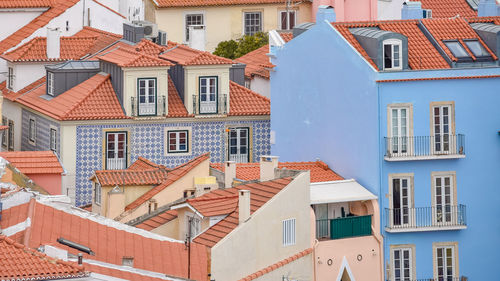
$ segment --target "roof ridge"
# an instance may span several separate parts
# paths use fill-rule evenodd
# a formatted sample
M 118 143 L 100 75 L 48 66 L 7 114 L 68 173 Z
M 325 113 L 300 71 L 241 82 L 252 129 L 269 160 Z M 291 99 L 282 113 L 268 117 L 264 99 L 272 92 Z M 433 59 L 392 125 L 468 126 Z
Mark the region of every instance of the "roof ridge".
M 199 202 L 210 201 L 218 200 L 229 199 L 236 198 L 240 197 L 237 195 L 233 195 L 229 196 L 230 195 L 224 196 L 226 195 L 219 195 L 221 196 L 210 198 L 200 198 L 202 197 L 196 198 L 192 198 L 187 200 L 187 202 Z
M 71 114 L 75 109 L 79 106 L 91 96 L 93 96 L 93 95 L 100 86 L 110 78 L 110 74 L 107 74 L 104 79 L 100 82 L 84 97 L 80 101 L 76 103 L 63 114 L 62 115 L 61 117 L 64 118 Z M 98 73 L 86 80 L 87 81 L 93 77 L 94 77 L 97 75 L 103 75 L 100 73 Z M 58 96 L 60 96 L 65 93 L 65 92 L 60 95 Z M 70 90 L 72 89 L 68 89 L 68 91 Z M 79 85 L 75 86 L 76 87 Z M 85 81 L 84 82 L 81 83 L 84 83 Z

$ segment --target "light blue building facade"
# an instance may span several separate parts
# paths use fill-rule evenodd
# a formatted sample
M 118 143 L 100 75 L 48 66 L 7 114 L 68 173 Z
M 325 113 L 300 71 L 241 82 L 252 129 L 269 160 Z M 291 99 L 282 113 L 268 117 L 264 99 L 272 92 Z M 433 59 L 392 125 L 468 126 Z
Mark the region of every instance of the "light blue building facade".
M 378 196 L 384 245 L 385 280 L 494 280 L 497 272 L 495 265 L 500 256 L 498 249 L 500 241 L 500 180 L 500 116 L 497 109 L 500 104 L 500 70 L 497 57 L 500 51 L 500 31 L 500 27 L 492 22 L 486 24 L 494 30 L 491 42 L 474 22 L 467 23 L 477 35 L 476 42 L 480 42 L 483 51 L 488 47 L 490 51 L 472 59 L 459 58 L 454 60 L 455 53 L 451 45 L 448 53 L 448 41 L 437 37 L 431 28 L 416 20 L 407 25 L 408 34 L 400 34 L 389 26 L 378 25 L 336 26 L 320 19 L 316 25 L 284 45 L 274 47 L 271 55 L 275 70 L 271 75 L 271 131 L 275 136 L 272 153 L 280 156 L 283 161 L 302 161 L 319 157 L 344 178 L 353 178 Z M 430 48 L 417 51 L 415 36 L 428 39 Z M 442 57 L 416 57 L 416 53 L 432 56 L 434 52 Z M 457 39 L 464 50 L 466 41 Z M 467 45 L 467 53 L 473 53 L 472 46 Z M 448 67 L 436 67 L 444 61 Z M 450 22 L 449 29 L 453 30 L 454 23 Z

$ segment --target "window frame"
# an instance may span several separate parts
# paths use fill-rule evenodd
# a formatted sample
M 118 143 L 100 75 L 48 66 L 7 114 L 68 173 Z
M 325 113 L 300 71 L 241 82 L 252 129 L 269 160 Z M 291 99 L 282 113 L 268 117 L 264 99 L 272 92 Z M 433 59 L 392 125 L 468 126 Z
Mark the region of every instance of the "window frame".
M 197 16 L 201 15 L 201 21 L 202 23 L 198 25 L 204 25 L 205 23 L 205 12 L 203 11 L 192 11 L 184 13 L 184 18 L 183 16 L 184 22 L 183 21 L 184 29 L 184 35 L 183 37 L 186 43 L 189 42 L 189 26 L 193 25 L 194 24 L 188 25 L 187 19 L 188 21 L 188 16 Z
M 99 206 L 101 206 L 102 200 L 102 186 L 97 182 L 95 182 L 94 185 L 94 203 Z
M 7 86 L 7 87 L 10 91 L 11 90 L 13 89 L 14 79 L 14 68 L 10 66 L 8 68 Z
M 263 11 L 257 10 L 253 10 L 255 11 L 243 11 L 243 16 L 242 20 L 243 26 L 242 35 L 253 35 L 259 32 L 263 32 Z M 247 33 L 247 21 L 246 19 L 247 15 L 251 15 L 252 14 L 258 14 L 259 16 L 259 24 L 258 29 L 260 30 L 256 31 Z M 250 25 L 249 28 L 252 28 Z
M 128 160 L 129 154 L 129 150 L 128 150 L 130 142 L 129 141 L 129 132 L 125 130 L 119 130 L 115 131 L 105 131 L 104 134 L 103 146 L 104 152 L 104 169 L 108 171 L 108 134 L 118 134 L 122 133 L 125 135 L 124 142 L 125 140 L 124 150 L 124 154 L 125 164 L 123 169 L 124 169 L 128 166 L 129 158 Z
M 393 134 L 392 130 L 393 124 L 393 109 L 406 109 L 407 111 L 406 120 L 407 118 L 407 136 L 409 140 L 406 145 L 407 145 L 406 154 L 411 155 L 413 154 L 413 147 L 411 139 L 414 135 L 413 128 L 413 103 L 397 103 L 393 104 L 387 104 L 387 135 L 389 139 L 390 143 L 390 154 L 394 153 L 392 149 L 392 140 Z M 398 145 L 398 155 L 403 152 L 399 152 L 399 143 Z
M 477 61 L 490 61 L 492 60 L 492 56 L 491 55 L 482 43 L 482 42 L 477 39 L 471 38 L 473 39 L 463 39 L 463 41 L 465 45 L 464 47 L 465 47 L 475 56 Z M 485 53 L 487 54 L 485 55 L 477 55 L 469 45 L 468 43 L 477 43 L 482 51 Z
M 297 24 L 297 18 L 298 10 L 294 9 L 289 9 L 288 11 L 286 10 L 279 10 L 278 13 L 278 24 L 279 30 L 292 30 Z M 286 22 L 286 29 L 283 29 L 282 14 L 288 12 Z M 290 28 L 290 20 L 289 13 L 293 13 L 294 15 L 293 27 Z
M 292 246 L 296 244 L 296 233 L 297 235 L 296 228 L 296 218 L 291 218 L 283 220 L 282 221 L 282 245 L 283 247 Z
M 2 148 L 8 149 L 8 134 L 9 129 L 6 130 L 5 129 L 2 135 L 2 141 L 1 139 L 2 144 Z M 2 125 L 4 126 L 8 126 L 8 118 L 7 118 L 4 116 L 2 116 Z
M 48 71 L 47 74 L 47 95 L 54 97 L 54 73 Z
M 189 153 L 190 149 L 189 148 L 189 130 L 185 129 L 182 130 L 180 129 L 176 130 L 168 130 L 167 133 L 167 151 L 169 154 L 184 153 Z M 176 150 L 171 150 L 170 147 L 170 135 L 171 133 L 175 133 L 176 135 L 176 139 L 179 138 L 179 134 L 181 133 L 185 133 L 186 135 L 186 150 L 180 150 L 178 149 L 180 145 L 180 144 L 176 142 Z
M 415 208 L 414 183 L 414 173 L 395 173 L 393 174 L 389 174 L 388 177 L 389 183 L 388 181 L 389 191 L 388 193 L 389 197 L 389 210 L 395 210 L 393 201 L 394 195 L 393 193 L 394 187 L 393 181 L 396 179 L 407 179 L 409 186 L 408 188 L 409 192 L 408 209 L 409 207 L 408 217 L 409 221 L 405 224 L 401 218 L 401 224 L 398 225 L 394 224 L 394 218 L 390 211 L 389 215 L 390 219 L 389 218 L 390 226 L 394 228 L 396 226 L 403 228 L 408 228 L 405 226 L 411 225 L 411 223 L 416 221 L 414 211 L 411 211 Z
M 423 11 L 423 16 L 424 20 L 426 18 L 432 18 L 432 9 L 422 9 Z
M 410 268 L 410 280 L 415 280 L 417 279 L 416 274 L 416 246 L 413 244 L 399 244 L 395 245 L 390 245 L 390 271 L 389 276 L 391 281 L 396 281 L 395 274 L 394 255 L 394 251 L 399 250 L 410 250 L 411 252 L 410 257 L 411 261 Z
M 459 273 L 459 261 L 458 246 L 458 242 L 435 242 L 432 244 L 433 248 L 433 267 L 434 279 L 438 281 L 438 272 L 437 251 L 438 249 L 442 248 L 446 249 L 447 248 L 452 248 L 453 254 L 452 259 L 453 257 L 453 266 L 452 264 L 453 276 L 454 278 L 458 278 L 460 276 Z
M 57 152 L 57 135 L 58 131 L 56 127 L 51 126 L 49 129 L 49 146 L 50 150 L 55 152 L 56 154 Z
M 450 186 L 451 198 L 451 202 L 450 206 L 456 206 L 458 206 L 457 199 L 457 188 L 456 171 L 441 171 L 437 172 L 431 172 L 431 203 L 432 209 L 437 211 L 437 201 L 436 203 L 437 196 L 436 192 L 437 188 L 436 182 L 436 178 L 441 177 L 449 177 L 451 182 Z M 452 207 L 451 212 L 451 221 L 449 222 L 443 220 L 440 222 L 438 222 L 437 217 L 437 213 L 433 214 L 432 223 L 436 225 L 451 223 L 455 224 L 459 221 L 458 214 L 453 212 L 453 207 Z M 443 202 L 442 205 L 446 205 Z
M 398 39 L 390 38 L 392 39 L 387 39 L 382 42 L 382 50 L 383 70 L 386 71 L 393 71 L 402 70 L 403 68 L 403 49 L 402 51 L 403 44 L 402 40 Z M 387 69 L 386 65 L 385 46 L 389 46 L 390 44 L 391 48 L 391 67 Z M 398 59 L 399 65 L 398 67 L 394 67 L 394 61 L 395 63 L 394 54 L 394 46 L 396 46 L 396 44 L 399 48 L 399 54 Z
M 247 157 L 246 161 L 250 163 L 251 155 L 251 135 L 252 133 L 251 126 L 240 126 L 238 127 L 228 127 L 227 130 L 227 143 L 228 141 L 227 148 L 227 152 L 228 158 L 231 162 L 231 155 L 240 155 L 240 153 L 232 154 L 231 151 L 231 135 L 230 135 L 232 130 L 242 129 L 246 129 L 247 133 L 246 139 L 247 143 L 246 145 L 247 149 Z M 239 147 L 237 143 L 237 149 L 240 150 L 241 148 L 241 144 Z M 239 136 L 237 136 L 237 140 L 238 139 L 242 138 Z M 241 163 L 245 163 L 247 162 L 243 162 Z
M 200 115 L 203 114 L 218 114 L 219 112 L 219 76 L 199 76 L 198 79 L 198 112 Z M 202 85 L 201 80 L 206 80 L 207 82 L 206 87 L 208 91 L 209 87 L 209 83 L 211 79 L 215 79 L 215 112 L 201 112 L 202 105 L 202 93 L 201 89 Z M 212 93 L 208 92 L 206 94 L 208 98 L 211 94 Z
M 8 120 L 8 127 L 9 125 L 8 134 L 8 149 L 9 151 L 13 151 L 14 149 L 14 137 L 15 139 L 14 132 L 14 121 L 12 120 Z
M 452 55 L 454 57 L 457 59 L 457 62 L 472 62 L 473 60 L 469 53 L 467 52 L 467 48 L 464 47 L 462 43 L 458 40 L 442 40 L 443 43 L 448 50 Z M 458 44 L 459 48 L 460 48 L 465 52 L 466 56 L 457 56 L 450 46 L 447 44 L 451 44 L 449 43 L 454 43 Z
M 142 116 L 156 116 L 158 112 L 158 102 L 157 89 L 158 91 L 157 78 L 155 77 L 145 77 L 141 78 L 137 78 L 137 116 L 141 117 Z M 140 85 L 141 81 L 145 81 L 145 99 L 148 100 L 149 98 L 149 81 L 154 81 L 154 113 L 148 114 L 141 114 L 141 109 L 140 92 L 141 88 Z M 141 103 L 144 104 L 151 104 L 148 102 L 146 103 Z
M 452 138 L 456 138 L 455 127 L 455 101 L 443 101 L 439 102 L 430 102 L 430 127 L 431 145 L 431 149 L 432 155 L 450 154 L 454 154 L 456 150 L 456 146 L 457 144 L 452 141 Z M 449 108 L 448 116 L 449 136 L 449 142 L 448 151 L 446 152 L 443 147 L 438 151 L 436 150 L 435 141 L 435 130 L 434 109 L 437 107 L 441 108 L 441 107 L 448 106 Z M 444 133 L 440 132 L 441 136 Z M 442 145 L 443 141 L 440 139 Z
M 35 145 L 36 143 L 36 136 L 37 132 L 36 123 L 36 118 L 32 117 L 29 117 L 28 138 L 28 142 L 29 140 L 30 144 Z

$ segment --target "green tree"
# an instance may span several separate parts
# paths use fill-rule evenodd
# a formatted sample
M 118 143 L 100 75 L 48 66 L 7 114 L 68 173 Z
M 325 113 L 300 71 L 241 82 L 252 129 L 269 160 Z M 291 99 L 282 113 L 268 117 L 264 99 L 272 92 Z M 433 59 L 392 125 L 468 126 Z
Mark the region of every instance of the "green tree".
M 238 47 L 238 43 L 234 40 L 230 40 L 228 41 L 223 41 L 219 43 L 214 52 L 215 55 L 231 59 L 235 59 L 235 53 Z
M 268 44 L 268 34 L 261 32 L 251 35 L 246 35 L 236 40 L 223 41 L 219 43 L 213 54 L 224 57 L 231 59 L 234 59 L 242 56 L 267 44 Z

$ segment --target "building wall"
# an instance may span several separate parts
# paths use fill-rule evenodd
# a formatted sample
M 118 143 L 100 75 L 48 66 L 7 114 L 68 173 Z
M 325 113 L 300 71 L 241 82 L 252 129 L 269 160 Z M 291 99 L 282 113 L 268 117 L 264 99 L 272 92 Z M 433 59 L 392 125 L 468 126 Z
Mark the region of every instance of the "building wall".
M 13 121 L 14 123 L 14 150 L 21 150 L 22 125 L 22 109 L 11 101 L 6 99 L 3 99 L 2 112 L 2 116 L 6 117 L 8 119 Z M 7 133 L 7 131 L 3 132 Z
M 17 92 L 46 75 L 45 67 L 43 63 L 36 63 L 38 64 L 30 63 L 8 63 L 8 66 L 13 68 L 14 74 L 13 92 Z
M 193 113 L 193 96 L 196 95 L 197 100 L 197 104 L 199 104 L 199 78 L 209 76 L 218 76 L 218 93 L 219 99 L 222 95 L 226 95 L 226 101 L 228 110 L 229 108 L 230 99 L 229 94 L 229 65 L 221 65 L 219 66 L 192 66 L 184 67 L 185 72 L 184 75 L 184 96 L 183 100 L 186 108 L 190 114 Z
M 0 25 L 3 27 L 0 31 L 0 41 L 4 39 L 22 27 L 27 24 L 42 13 L 42 9 L 20 9 L 16 11 L 12 11 L 15 9 L 0 9 Z
M 60 140 L 64 145 L 60 146 L 60 155 L 59 153 L 60 160 L 64 167 L 66 172 L 62 179 L 62 194 L 68 195 L 71 199 L 73 204 L 75 203 L 76 194 L 75 192 L 76 166 L 76 158 L 77 150 L 74 145 L 65 145 L 75 143 L 76 137 L 76 126 L 72 124 L 66 124 L 63 122 L 60 126 Z
M 31 179 L 38 185 L 45 189 L 51 195 L 58 195 L 62 194 L 61 185 L 62 181 L 62 177 L 61 174 L 26 174 L 26 177 L 27 176 Z
M 381 20 L 392 20 L 401 19 L 401 11 L 403 7 L 403 2 L 404 4 L 405 0 L 378 0 L 378 19 Z
M 308 275 L 307 276 L 308 272 L 312 272 L 313 262 L 313 255 L 309 254 L 285 265 L 261 276 L 252 280 L 258 281 L 273 280 L 311 280 L 312 275 Z
M 211 248 L 211 271 L 213 279 L 222 281 L 231 280 L 237 280 L 298 253 L 312 246 L 311 234 L 310 197 L 310 174 L 306 172 L 299 175 L 285 188 L 259 209 L 253 213 L 250 219 L 236 228 Z M 296 218 L 296 245 L 282 246 L 282 220 Z M 307 265 L 302 268 L 295 268 L 293 274 L 309 280 L 313 275 L 312 266 Z M 227 259 L 230 255 L 231 259 Z
M 158 234 L 175 239 L 181 240 L 186 238 L 184 237 L 178 237 L 179 229 L 179 219 L 177 218 L 150 231 L 157 234 Z
M 257 76 L 254 76 L 250 83 L 250 89 L 253 91 L 269 98 L 271 97 L 270 88 L 270 81 L 269 79 L 265 79 Z
M 360 21 L 377 20 L 377 0 L 361 0 L 363 1 L 355 0 L 317 0 L 313 2 L 312 14 L 311 16 L 314 22 L 315 21 L 318 8 L 321 5 L 326 5 L 334 7 L 337 21 Z
M 143 122 L 108 125 L 77 125 L 75 130 L 68 128 L 68 133 L 63 136 L 64 143 L 73 143 L 76 138 L 76 149 L 74 145 L 65 146 L 62 161 L 69 174 L 74 172 L 76 185 L 78 189 L 76 193 L 76 202 L 78 206 L 90 203 L 92 196 L 92 187 L 89 179 L 95 170 L 103 170 L 104 152 L 103 148 L 105 130 L 113 130 L 117 131 L 126 130 L 129 134 L 129 151 L 128 165 L 141 156 L 159 164 L 174 167 L 206 152 L 211 152 L 211 162 L 224 162 L 227 157 L 227 134 L 224 130 L 228 127 L 249 127 L 251 131 L 250 145 L 251 149 L 251 161 L 257 160 L 260 155 L 268 155 L 270 151 L 269 141 L 270 137 L 270 122 L 263 117 L 245 120 L 223 119 L 199 120 L 188 119 L 184 122 L 172 123 L 156 122 L 149 120 Z M 190 137 L 190 149 L 188 153 L 178 154 L 167 154 L 164 146 L 166 142 L 165 136 L 167 129 L 185 128 L 191 130 Z M 67 165 L 65 161 L 73 161 Z
M 55 122 L 41 116 L 42 115 L 35 114 L 27 110 L 23 109 L 22 112 L 22 129 L 21 146 L 21 150 L 34 151 L 50 151 L 50 129 L 54 127 L 57 131 L 56 144 L 56 149 L 55 153 L 59 155 L 60 147 L 60 128 L 59 124 Z M 33 144 L 29 139 L 29 122 L 30 118 L 34 118 L 36 126 L 36 138 Z
M 123 29 L 122 24 L 128 20 L 119 15 L 100 5 L 93 1 L 86 1 L 85 6 L 85 12 L 86 12 L 84 17 L 85 21 L 85 25 L 107 31 L 119 34 L 123 34 Z M 117 12 L 120 11 L 117 9 L 113 9 Z M 90 8 L 90 14 L 88 13 Z
M 208 7 L 159 8 L 157 10 L 151 2 L 146 5 L 153 5 L 153 7 L 146 9 L 146 17 L 157 23 L 159 28 L 167 32 L 169 40 L 177 42 L 185 42 L 185 14 L 200 12 L 205 14 L 206 36 L 206 50 L 211 52 L 214 51 L 219 42 L 227 40 L 240 38 L 243 34 L 243 11 L 259 11 L 263 12 L 263 31 L 266 32 L 278 28 L 279 19 L 278 15 L 278 11 L 285 10 L 285 4 L 255 5 L 251 5 L 245 6 L 239 5 Z M 311 5 L 308 1 L 298 5 L 297 24 L 311 21 Z M 152 15 L 154 10 L 154 17 Z

